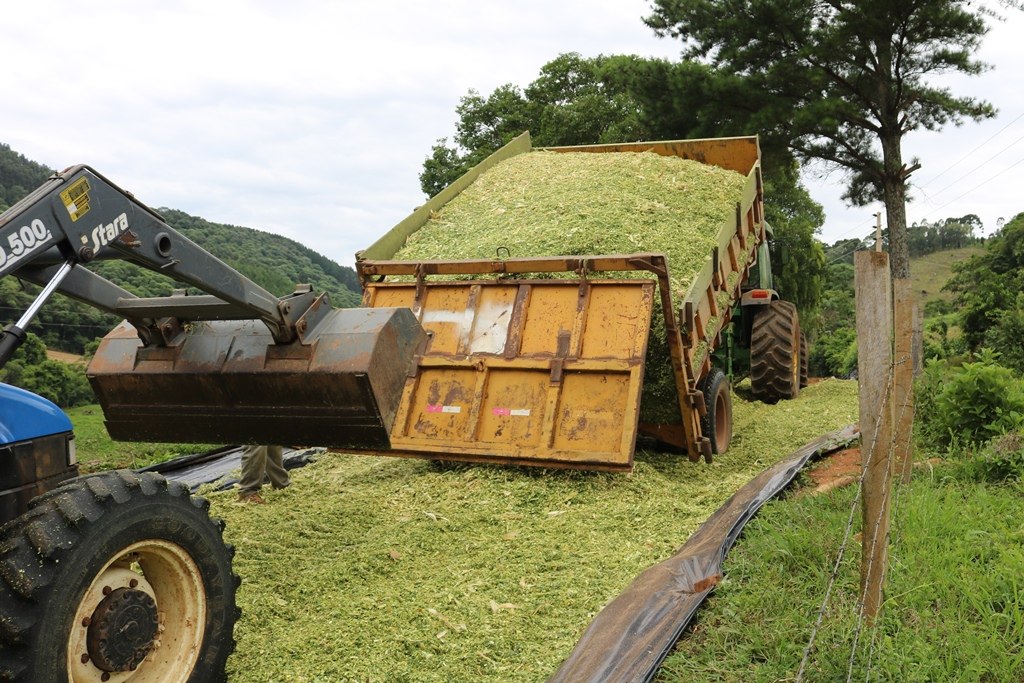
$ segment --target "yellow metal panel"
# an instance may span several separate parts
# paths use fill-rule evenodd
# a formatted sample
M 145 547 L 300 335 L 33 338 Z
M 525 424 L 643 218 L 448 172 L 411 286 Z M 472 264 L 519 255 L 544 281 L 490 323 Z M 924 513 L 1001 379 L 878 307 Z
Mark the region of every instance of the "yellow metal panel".
M 532 286 L 524 323 L 520 355 L 544 354 L 555 355 L 558 351 L 558 337 L 571 335 L 577 315 L 579 295 L 578 287 L 569 283 L 560 284 L 544 284 Z
M 469 419 L 475 398 L 476 372 L 470 369 L 431 368 L 420 372 L 411 400 L 405 424 L 395 426 L 393 433 L 400 429 L 408 436 L 429 441 L 449 442 L 466 440 L 470 433 Z
M 627 412 L 626 399 L 629 393 L 629 374 L 567 373 L 564 378 L 557 416 L 553 447 L 559 451 L 606 452 L 617 448 L 623 429 L 623 418 Z
M 420 321 L 433 338 L 407 382 L 391 438 L 392 449 L 403 454 L 422 454 L 445 459 L 528 462 L 549 465 L 627 469 L 631 466 L 636 433 L 642 372 L 655 286 L 651 281 L 501 281 L 420 282 Z M 373 306 L 414 300 L 416 283 L 368 285 Z
M 371 306 L 375 308 L 412 308 L 414 303 L 415 289 L 411 287 L 405 287 L 401 288 L 377 288 L 373 290 L 373 300 Z
M 611 358 L 634 359 L 641 358 L 646 343 L 646 331 L 649 327 L 652 291 L 628 285 L 609 285 L 592 289 L 581 354 L 581 358 Z
M 473 313 L 468 307 L 471 290 L 467 282 L 462 286 L 440 286 L 427 288 L 420 319 L 421 325 L 432 336 L 428 351 L 439 354 L 456 354 L 464 344 L 464 340 L 467 336 L 472 322 Z
M 481 288 L 477 298 L 472 325 L 468 339 L 468 352 L 472 354 L 480 353 L 503 354 L 507 340 L 519 287 L 507 286 L 503 287 L 487 286 Z
M 548 383 L 547 372 L 496 368 L 490 371 L 484 398 L 477 438 L 479 442 L 508 444 L 516 448 L 540 446 L 541 442 L 545 399 Z

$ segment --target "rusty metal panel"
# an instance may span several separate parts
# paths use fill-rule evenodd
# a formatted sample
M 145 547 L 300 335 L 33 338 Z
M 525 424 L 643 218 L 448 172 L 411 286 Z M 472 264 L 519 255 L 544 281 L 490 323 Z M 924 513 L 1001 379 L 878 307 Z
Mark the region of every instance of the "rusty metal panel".
M 367 284 L 366 302 L 371 306 L 408 302 L 430 339 L 406 383 L 389 441 L 396 454 L 470 461 L 509 461 L 567 467 L 629 469 L 632 465 L 645 354 L 656 284 L 649 280 L 516 281 L 498 280 Z
M 623 421 L 629 412 L 628 403 L 631 376 L 626 373 L 579 372 L 567 372 L 563 378 L 553 445 L 555 449 L 569 453 L 577 451 L 585 453 L 608 450 L 610 446 L 618 446 L 623 434 Z
M 585 322 L 586 326 L 582 339 L 581 358 L 632 358 L 641 354 L 646 338 L 646 331 L 649 327 L 649 314 L 642 318 L 642 298 L 645 294 L 642 290 L 626 285 L 609 285 L 592 290 L 592 302 Z
M 486 392 L 483 397 L 478 436 L 478 441 L 486 443 L 505 444 L 514 449 L 537 449 L 541 444 L 544 412 L 536 408 L 545 405 L 549 383 L 547 375 L 531 369 L 495 368 L 489 374 Z
M 256 321 L 212 321 L 195 324 L 175 346 L 143 348 L 133 327 L 125 322 L 105 337 L 86 372 L 104 410 L 107 428 L 114 439 L 136 441 L 212 443 L 268 443 L 292 446 L 315 445 L 351 448 L 385 448 L 416 352 L 427 337 L 408 308 L 334 309 L 305 334 L 310 343 L 275 344 L 266 326 Z

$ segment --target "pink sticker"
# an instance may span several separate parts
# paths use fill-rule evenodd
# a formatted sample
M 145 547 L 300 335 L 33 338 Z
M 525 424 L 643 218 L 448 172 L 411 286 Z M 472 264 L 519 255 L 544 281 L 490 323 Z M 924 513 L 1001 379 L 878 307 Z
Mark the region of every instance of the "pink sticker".
M 511 415 L 511 410 L 507 408 L 492 408 L 492 414 L 500 416 L 506 416 Z
M 437 413 L 456 414 L 461 413 L 461 406 L 445 405 L 428 404 L 425 409 L 427 413 Z

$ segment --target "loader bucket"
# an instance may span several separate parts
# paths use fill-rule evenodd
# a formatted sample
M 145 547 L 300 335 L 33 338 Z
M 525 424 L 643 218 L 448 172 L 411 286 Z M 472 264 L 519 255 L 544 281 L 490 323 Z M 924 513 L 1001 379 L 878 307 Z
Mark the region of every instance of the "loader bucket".
M 181 443 L 230 444 L 251 443 L 348 448 L 389 448 L 389 435 L 415 353 L 427 337 L 409 309 L 332 309 L 302 341 L 276 345 L 264 323 L 256 321 L 217 321 L 194 323 L 181 343 L 166 347 L 143 347 L 133 327 L 125 321 L 104 338 L 86 372 L 103 408 L 108 432 L 115 440 Z

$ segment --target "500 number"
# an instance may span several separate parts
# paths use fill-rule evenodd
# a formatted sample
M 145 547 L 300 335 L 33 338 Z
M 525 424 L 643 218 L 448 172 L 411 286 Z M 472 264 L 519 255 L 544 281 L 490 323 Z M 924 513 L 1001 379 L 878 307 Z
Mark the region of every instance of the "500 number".
M 2 245 L 0 248 L 0 267 L 4 266 L 8 261 L 15 261 L 32 250 L 37 246 L 48 240 L 50 232 L 40 219 L 34 219 L 31 223 L 12 232 L 7 236 L 9 255 Z

